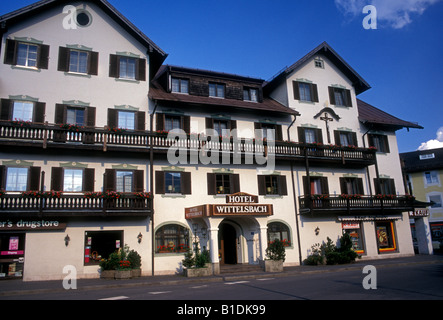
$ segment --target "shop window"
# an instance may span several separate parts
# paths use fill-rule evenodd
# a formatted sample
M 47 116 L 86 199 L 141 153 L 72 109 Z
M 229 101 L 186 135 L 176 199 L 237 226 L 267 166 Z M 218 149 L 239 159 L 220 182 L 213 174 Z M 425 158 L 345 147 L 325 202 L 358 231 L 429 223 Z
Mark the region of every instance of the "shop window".
M 24 257 L 25 243 L 25 233 L 5 233 L 0 235 L 0 279 L 7 278 L 18 278 L 23 276 Z
M 352 249 L 358 254 L 363 254 L 365 253 L 363 240 L 364 239 L 362 230 L 361 225 L 359 222 L 353 223 L 355 222 L 351 222 L 347 223 L 343 223 L 342 226 L 343 232 L 347 233 L 350 237 L 352 242 Z
M 290 230 L 288 226 L 282 223 L 278 222 L 273 222 L 269 224 L 268 225 L 268 242 L 272 242 L 276 240 L 279 240 L 283 242 L 286 247 L 292 246 Z
M 155 237 L 156 253 L 174 253 L 187 252 L 190 247 L 189 234 L 189 230 L 185 227 L 175 224 L 169 224 L 159 228 L 156 232 Z
M 393 252 L 397 251 L 395 236 L 394 223 L 391 221 L 380 221 L 375 224 L 376 231 L 377 243 L 379 253 L 388 252 Z
M 85 241 L 84 264 L 87 265 L 94 265 L 99 264 L 101 259 L 107 259 L 110 254 L 118 250 L 123 247 L 123 231 L 86 231 L 85 234 Z

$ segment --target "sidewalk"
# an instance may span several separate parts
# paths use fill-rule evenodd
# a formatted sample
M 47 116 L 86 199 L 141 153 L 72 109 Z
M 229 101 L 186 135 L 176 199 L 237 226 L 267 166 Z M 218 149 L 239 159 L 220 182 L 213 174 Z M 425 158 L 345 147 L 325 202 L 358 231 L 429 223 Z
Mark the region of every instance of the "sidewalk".
M 167 285 L 177 285 L 195 283 L 222 282 L 237 281 L 241 280 L 271 277 L 281 277 L 298 275 L 303 274 L 311 274 L 329 272 L 335 272 L 347 270 L 357 270 L 361 269 L 366 265 L 373 265 L 378 268 L 391 267 L 395 267 L 401 265 L 411 265 L 443 264 L 443 255 L 417 255 L 412 257 L 372 260 L 357 260 L 354 264 L 326 266 L 307 266 L 285 267 L 284 273 L 267 273 L 263 272 L 255 273 L 224 274 L 215 276 L 198 278 L 188 278 L 178 275 L 147 277 L 142 277 L 134 279 L 122 280 L 86 279 L 77 280 L 77 290 L 102 290 L 110 288 L 142 286 Z M 36 294 L 50 292 L 64 291 L 63 285 L 62 281 L 53 281 L 25 282 L 21 280 L 0 280 L 0 296 L 8 296 L 28 294 Z

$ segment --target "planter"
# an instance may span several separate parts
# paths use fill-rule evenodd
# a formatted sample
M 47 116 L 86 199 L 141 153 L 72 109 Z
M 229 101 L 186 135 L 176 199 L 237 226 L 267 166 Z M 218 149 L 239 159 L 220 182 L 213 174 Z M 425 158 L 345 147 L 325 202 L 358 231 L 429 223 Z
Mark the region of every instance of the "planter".
M 132 269 L 131 272 L 132 279 L 133 278 L 141 277 L 141 269 Z
M 132 275 L 132 274 L 131 270 L 116 270 L 115 273 L 115 279 L 120 280 L 127 279 L 131 279 Z
M 263 260 L 265 261 L 260 261 L 260 264 L 262 268 L 263 268 L 265 272 L 283 272 L 283 260 Z
M 115 270 L 101 270 L 100 274 L 100 278 L 103 279 L 115 279 Z
M 212 264 L 205 264 L 207 265 L 203 268 L 185 268 L 184 270 L 184 274 L 185 276 L 190 278 L 195 277 L 200 277 L 211 276 L 213 272 L 212 271 Z

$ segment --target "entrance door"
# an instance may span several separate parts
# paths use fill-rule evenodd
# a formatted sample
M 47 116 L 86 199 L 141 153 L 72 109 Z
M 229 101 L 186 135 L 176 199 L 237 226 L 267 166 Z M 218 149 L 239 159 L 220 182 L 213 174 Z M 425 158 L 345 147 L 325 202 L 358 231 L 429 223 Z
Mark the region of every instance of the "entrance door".
M 219 235 L 220 247 L 221 264 L 237 264 L 237 237 L 235 228 L 229 224 L 223 223 L 220 228 Z

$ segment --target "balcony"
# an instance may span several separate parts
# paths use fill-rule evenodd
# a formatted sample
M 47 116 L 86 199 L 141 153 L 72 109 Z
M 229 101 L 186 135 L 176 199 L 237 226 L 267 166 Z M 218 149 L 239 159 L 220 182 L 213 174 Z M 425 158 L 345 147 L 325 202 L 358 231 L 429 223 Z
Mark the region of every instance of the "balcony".
M 11 218 L 18 217 L 22 218 L 39 217 L 106 217 L 110 216 L 133 217 L 149 217 L 151 214 L 150 204 L 151 206 L 150 194 L 144 193 L 111 193 L 107 194 L 97 193 L 73 194 L 65 194 L 57 192 L 45 192 L 31 191 L 22 193 L 6 193 L 0 196 L 0 209 L 2 218 Z
M 10 146 L 38 147 L 46 149 L 51 148 L 71 148 L 89 150 L 137 152 L 149 152 L 151 145 L 156 153 L 166 153 L 171 146 L 177 149 L 184 149 L 188 152 L 195 152 L 206 151 L 219 152 L 220 156 L 227 153 L 231 156 L 235 155 L 244 158 L 250 156 L 273 156 L 277 159 L 303 162 L 308 158 L 311 165 L 325 165 L 355 167 L 363 167 L 375 164 L 375 149 L 371 148 L 344 147 L 333 145 L 311 144 L 283 141 L 276 141 L 272 143 L 251 139 L 222 137 L 212 140 L 198 134 L 170 136 L 166 133 L 143 131 L 134 131 L 118 129 L 100 128 L 86 128 L 66 125 L 62 126 L 46 124 L 22 123 L 3 121 L 0 125 L 0 144 Z
M 311 196 L 299 196 L 299 209 L 301 214 L 309 214 L 313 215 L 318 214 L 347 215 L 360 214 L 381 215 L 397 213 L 414 210 L 415 198 L 407 195 L 403 196 L 387 195 L 364 196 L 356 195 L 343 195 L 339 196 L 321 195 L 313 195 Z

